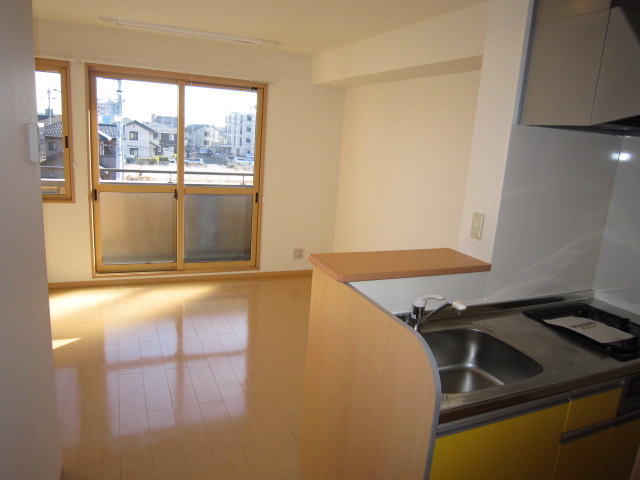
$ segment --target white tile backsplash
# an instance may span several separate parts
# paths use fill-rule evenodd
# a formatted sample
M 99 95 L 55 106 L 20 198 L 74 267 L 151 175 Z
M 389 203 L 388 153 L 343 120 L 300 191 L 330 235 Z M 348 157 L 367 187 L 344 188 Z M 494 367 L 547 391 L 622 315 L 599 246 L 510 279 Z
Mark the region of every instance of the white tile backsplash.
M 618 151 L 621 141 L 619 137 L 590 133 L 535 127 L 515 126 L 512 133 L 502 195 L 492 261 L 492 270 L 489 274 L 485 296 L 488 301 L 501 300 L 591 289 L 594 277 L 616 171 L 617 162 L 612 159 L 612 154 Z
M 624 155 L 618 165 L 613 191 L 594 283 L 597 297 L 640 315 L 640 138 L 624 138 L 621 151 Z

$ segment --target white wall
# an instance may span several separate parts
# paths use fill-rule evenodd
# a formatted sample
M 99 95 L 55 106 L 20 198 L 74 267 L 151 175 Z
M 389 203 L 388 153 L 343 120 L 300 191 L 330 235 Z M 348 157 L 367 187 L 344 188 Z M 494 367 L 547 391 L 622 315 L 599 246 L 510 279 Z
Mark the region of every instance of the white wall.
M 491 0 L 490 5 L 484 47 L 483 63 L 467 181 L 462 217 L 459 232 L 458 250 L 473 257 L 489 262 L 494 251 L 494 237 L 497 225 L 503 178 L 512 127 L 515 123 L 519 100 L 519 90 L 533 0 Z M 478 240 L 469 236 L 474 211 L 485 215 L 482 238 Z
M 27 150 L 26 124 L 35 121 L 35 96 L 31 4 L 20 0 L 3 1 L 3 11 L 0 17 L 0 141 L 0 160 L 3 170 L 0 180 L 0 225 L 0 363 L 0 478 L 14 480 L 59 479 L 61 471 L 61 456 L 60 437 L 53 372 L 51 333 L 49 321 L 48 299 L 39 179 L 39 164 L 30 163 Z
M 313 82 L 347 87 L 342 136 L 342 145 L 334 241 L 334 251 L 350 251 L 448 247 L 456 248 L 466 185 L 485 31 L 488 2 L 402 28 L 314 56 Z
M 483 4 L 318 55 L 314 60 L 314 81 L 351 86 L 347 93 L 334 249 L 339 250 L 452 247 L 482 260 L 491 261 L 503 179 L 511 132 L 518 106 L 518 92 L 533 0 L 493 0 Z M 383 120 L 387 110 L 395 117 L 401 117 L 407 108 L 407 117 L 420 119 L 412 126 L 417 138 L 425 139 L 422 150 L 401 147 L 397 156 L 404 173 L 379 169 L 384 160 L 371 146 L 387 153 L 389 144 L 402 137 L 391 122 L 386 127 Z M 461 82 L 469 72 L 461 73 L 452 66 L 470 61 L 481 53 L 483 62 L 476 94 L 470 95 L 469 84 L 461 88 Z M 473 211 L 485 214 L 483 237 L 480 241 L 469 236 Z M 371 127 L 369 132 L 358 131 L 357 127 L 365 122 Z M 441 75 L 439 67 L 450 66 L 450 75 Z M 468 130 L 468 115 L 475 115 L 472 130 Z M 366 100 L 377 102 L 381 107 L 366 106 Z M 396 81 L 360 86 L 367 82 L 381 82 Z M 407 106 L 407 98 L 413 98 L 413 105 Z M 395 108 L 393 101 L 397 96 L 399 106 Z M 407 80 L 421 74 L 421 79 Z M 409 182 L 416 187 L 405 188 Z
M 608 210 L 618 163 L 613 159 L 620 148 L 621 138 L 597 134 L 521 126 L 515 126 L 512 133 L 504 178 L 491 272 L 372 282 L 357 282 L 356 287 L 393 312 L 407 311 L 416 296 L 428 293 L 436 293 L 471 304 L 588 290 L 592 289 L 607 216 L 619 217 L 635 207 L 626 206 L 620 211 L 614 202 Z M 638 291 L 638 269 L 621 265 L 621 260 L 616 266 L 627 273 L 620 277 L 629 280 L 632 290 Z M 635 242 L 627 237 L 637 258 L 637 220 Z M 638 201 L 636 190 L 625 199 Z M 638 218 L 637 208 L 632 215 Z
M 346 98 L 334 245 L 334 251 L 351 251 L 449 247 L 456 248 L 465 189 L 479 77 L 480 73 L 475 71 L 463 73 L 348 88 Z
M 36 52 L 39 56 L 72 60 L 72 117 L 74 137 L 75 183 L 76 202 L 72 204 L 45 204 L 45 217 L 49 282 L 91 281 L 91 251 L 89 214 L 88 150 L 84 72 L 84 62 L 113 64 L 269 82 L 262 224 L 261 271 L 279 271 L 309 269 L 307 260 L 292 260 L 292 249 L 301 247 L 307 252 L 330 251 L 332 247 L 344 93 L 342 89 L 311 85 L 311 57 L 186 37 L 41 21 L 35 21 Z

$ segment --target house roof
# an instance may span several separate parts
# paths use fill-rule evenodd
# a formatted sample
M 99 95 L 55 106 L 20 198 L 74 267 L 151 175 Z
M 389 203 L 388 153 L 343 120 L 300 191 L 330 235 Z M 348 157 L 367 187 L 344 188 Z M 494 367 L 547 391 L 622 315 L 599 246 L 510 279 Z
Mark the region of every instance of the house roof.
M 150 127 L 136 120 L 133 120 L 126 123 L 125 122 L 125 127 L 127 127 L 133 124 L 137 125 L 153 133 L 155 133 L 157 134 L 158 132 Z
M 98 134 L 100 139 L 109 141 L 117 136 L 117 125 L 115 124 L 100 123 L 98 126 Z
M 45 137 L 50 138 L 62 138 L 63 135 L 62 122 L 56 122 L 49 125 L 45 125 L 44 128 Z

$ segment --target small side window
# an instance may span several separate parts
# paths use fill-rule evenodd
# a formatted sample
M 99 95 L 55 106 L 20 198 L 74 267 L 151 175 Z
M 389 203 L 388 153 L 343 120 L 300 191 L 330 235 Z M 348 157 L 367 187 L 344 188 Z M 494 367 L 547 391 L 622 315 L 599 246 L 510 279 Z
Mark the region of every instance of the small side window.
M 72 176 L 71 141 L 69 114 L 69 82 L 68 77 L 69 63 L 64 61 L 35 58 L 35 78 L 37 102 L 37 114 L 38 122 L 44 126 L 45 142 L 47 146 L 45 159 L 41 163 L 41 184 L 43 201 L 73 201 Z

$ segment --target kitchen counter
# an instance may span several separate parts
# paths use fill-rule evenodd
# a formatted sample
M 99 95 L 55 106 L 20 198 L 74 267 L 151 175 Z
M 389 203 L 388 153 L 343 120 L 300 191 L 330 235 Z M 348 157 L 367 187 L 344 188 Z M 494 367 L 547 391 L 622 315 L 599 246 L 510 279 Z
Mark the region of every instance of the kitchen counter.
M 322 270 L 335 280 L 341 282 L 347 282 L 390 279 L 482 272 L 491 270 L 490 264 L 448 248 L 433 249 L 388 251 L 315 254 L 308 256 L 311 263 Z
M 495 306 L 487 305 L 472 306 L 460 316 L 437 318 L 429 321 L 422 331 L 427 332 L 456 328 L 475 328 L 491 334 L 522 351 L 542 365 L 544 371 L 528 379 L 508 385 L 487 388 L 466 393 L 443 394 L 440 412 L 440 425 L 477 415 L 568 392 L 577 389 L 621 378 L 629 374 L 640 373 L 640 359 L 621 362 L 586 346 L 578 341 L 523 315 L 522 311 L 528 308 L 547 307 L 553 303 L 528 307 L 519 303 L 515 305 L 509 303 Z M 640 316 L 592 298 L 588 292 L 582 295 L 578 294 L 564 296 L 566 300 L 554 304 L 575 303 L 586 303 L 622 316 L 640 324 Z
M 425 478 L 431 470 L 432 458 L 439 458 L 437 469 L 448 471 L 450 460 L 459 465 L 459 450 L 471 448 L 479 452 L 469 464 L 473 470 L 482 468 L 488 457 L 490 465 L 502 465 L 501 452 L 509 451 L 517 467 L 512 473 L 540 462 L 546 475 L 522 478 L 551 478 L 568 404 L 577 396 L 615 388 L 623 377 L 640 372 L 640 358 L 623 363 L 599 353 L 521 314 L 525 309 L 555 306 L 569 302 L 589 303 L 640 323 L 640 317 L 593 299 L 591 291 L 542 299 L 472 305 L 459 316 L 444 311 L 428 321 L 423 330 L 427 332 L 455 328 L 471 328 L 485 331 L 529 356 L 544 368 L 541 373 L 521 381 L 459 394 L 441 394 L 438 368 L 424 338 L 395 315 L 385 306 L 350 282 L 365 279 L 401 278 L 410 275 L 425 276 L 425 262 L 419 267 L 391 260 L 397 252 L 373 252 L 369 254 L 332 254 L 311 256 L 314 272 L 311 300 L 301 443 L 301 465 L 309 478 Z M 482 437 L 485 426 L 491 430 L 490 438 L 503 438 L 496 449 Z M 494 428 L 510 430 L 508 440 L 495 433 Z M 416 251 L 405 251 L 399 256 L 406 259 L 416 258 Z M 497 474 L 489 478 L 514 478 L 521 475 Z M 539 446 L 547 452 L 546 461 L 540 461 Z M 470 478 L 474 475 L 465 474 L 446 478 Z M 530 437 L 521 432 L 530 428 L 533 433 Z M 438 250 L 429 250 L 426 256 L 433 256 Z M 480 441 L 485 448 L 474 448 Z M 440 454 L 434 453 L 440 444 Z M 486 270 L 490 265 L 479 265 Z

